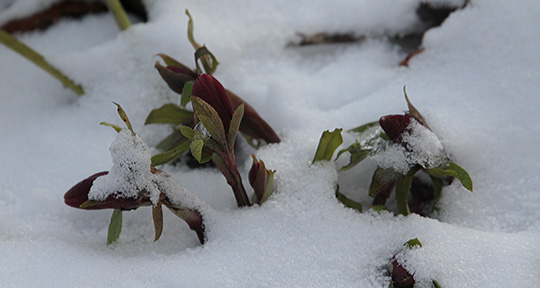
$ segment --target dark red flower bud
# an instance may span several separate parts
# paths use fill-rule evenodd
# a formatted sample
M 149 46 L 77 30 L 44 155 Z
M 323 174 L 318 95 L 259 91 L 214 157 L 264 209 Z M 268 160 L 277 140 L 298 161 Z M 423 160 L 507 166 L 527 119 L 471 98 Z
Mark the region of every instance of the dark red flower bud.
M 384 116 L 379 119 L 379 123 L 382 128 L 389 137 L 389 138 L 395 142 L 399 142 L 402 134 L 408 131 L 408 128 L 413 118 L 410 114 L 406 114 L 404 115 L 390 115 Z
M 413 275 L 412 275 L 400 264 L 396 261 L 395 256 L 392 260 L 392 279 L 394 286 L 394 287 L 398 288 L 413 287 L 414 281 Z
M 224 125 L 225 131 L 227 134 L 234 111 L 232 104 L 226 91 L 219 81 L 212 76 L 207 74 L 202 73 L 195 81 L 192 91 L 192 96 L 198 97 L 203 100 L 215 109 Z
M 89 206 L 81 207 L 81 205 L 89 201 L 88 194 L 94 182 L 97 178 L 108 174 L 108 171 L 103 171 L 95 174 L 83 180 L 75 185 L 65 193 L 64 197 L 65 203 L 69 206 L 86 210 L 105 209 L 109 208 L 112 209 L 116 209 L 129 210 L 137 208 L 144 202 L 149 202 L 149 199 L 121 198 L 116 198 L 112 195 L 102 201 L 97 201 L 93 203 L 87 205 Z

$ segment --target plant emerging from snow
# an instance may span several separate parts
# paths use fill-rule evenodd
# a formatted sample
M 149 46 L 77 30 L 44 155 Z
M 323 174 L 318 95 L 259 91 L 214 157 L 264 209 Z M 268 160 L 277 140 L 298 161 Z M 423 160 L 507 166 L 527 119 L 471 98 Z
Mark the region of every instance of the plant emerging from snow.
M 405 95 L 409 110 L 403 115 L 389 115 L 381 117 L 379 121 L 371 122 L 353 129 L 351 131 L 359 134 L 357 141 L 348 147 L 338 152 L 338 158 L 347 151 L 350 155 L 349 164 L 339 170 L 346 170 L 352 168 L 368 157 L 372 159 L 377 165 L 369 189 L 369 195 L 374 198 L 372 207 L 376 209 L 383 209 L 387 199 L 395 188 L 398 214 L 408 215 L 411 211 L 407 200 L 409 192 L 412 192 L 414 203 L 414 211 L 419 212 L 420 206 L 425 199 L 434 199 L 433 208 L 438 201 L 443 186 L 451 183 L 454 179 L 458 179 L 466 189 L 472 192 L 473 188 L 472 180 L 466 171 L 455 163 L 451 161 L 440 141 L 430 128 L 421 114 L 411 103 L 404 89 Z M 334 152 L 342 142 L 341 129 L 337 129 L 333 132 L 324 131 L 314 161 L 325 160 L 331 160 Z M 432 182 L 432 189 L 426 188 L 416 176 L 419 171 L 425 172 L 430 178 Z M 346 206 L 356 208 L 361 206 L 338 192 L 337 196 Z
M 65 203 L 70 206 L 89 210 L 98 209 L 114 209 L 109 228 L 108 244 L 115 242 L 120 235 L 122 223 L 122 211 L 136 209 L 142 206 L 152 206 L 152 212 L 155 230 L 155 242 L 160 238 L 163 227 L 162 205 L 166 206 L 169 210 L 182 219 L 195 231 L 201 244 L 205 243 L 205 234 L 203 220 L 204 211 L 209 209 L 194 193 L 176 181 L 166 173 L 154 167 L 150 159 L 149 149 L 139 136 L 134 133 L 128 118 L 122 108 L 117 103 L 119 115 L 126 124 L 127 129 L 111 124 L 103 123 L 112 127 L 119 133 L 109 148 L 113 161 L 113 166 L 110 171 L 97 173 L 83 180 L 71 188 L 64 196 Z

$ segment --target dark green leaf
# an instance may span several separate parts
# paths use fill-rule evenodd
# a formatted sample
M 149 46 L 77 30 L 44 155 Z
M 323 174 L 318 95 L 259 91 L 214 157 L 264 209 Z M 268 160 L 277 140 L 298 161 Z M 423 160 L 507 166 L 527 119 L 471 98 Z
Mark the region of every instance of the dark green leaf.
M 451 176 L 457 178 L 466 189 L 473 192 L 473 183 L 471 178 L 467 171 L 455 163 L 450 163 L 447 167 L 441 168 L 434 168 L 426 170 L 427 173 L 433 176 L 438 177 L 447 177 Z
M 379 126 L 379 121 L 374 121 L 349 130 L 347 131 L 351 132 L 362 133 L 373 127 Z
M 361 213 L 363 208 L 362 209 L 362 204 L 359 202 L 354 201 L 350 199 L 343 194 L 338 191 L 336 191 L 336 198 L 345 206 L 352 209 L 356 210 Z
M 122 211 L 119 209 L 114 209 L 113 213 L 112 214 L 111 219 L 108 230 L 107 245 L 109 245 L 115 242 L 116 242 L 120 235 L 122 227 Z
M 184 138 L 184 140 L 181 144 L 169 151 L 152 156 L 151 161 L 152 165 L 155 166 L 162 165 L 174 160 L 181 156 L 184 153 L 188 150 L 190 146 L 190 142 L 189 139 Z
M 117 107 L 117 110 L 118 114 L 122 120 L 126 125 L 129 130 L 133 133 L 135 133 L 133 130 L 132 126 L 129 119 L 127 115 L 121 106 L 117 103 L 113 102 Z
M 184 83 L 183 89 L 181 95 L 180 105 L 183 107 L 187 106 L 186 105 L 190 100 L 191 95 L 193 86 L 194 85 L 194 81 L 188 81 Z
M 314 158 L 312 162 L 314 163 L 318 161 L 331 161 L 334 153 L 337 148 L 342 144 L 343 140 L 341 133 L 342 129 L 336 129 L 332 132 L 328 132 L 330 130 L 324 131 L 320 139 L 318 147 Z
M 162 205 L 160 204 L 156 204 L 158 205 L 152 207 L 152 213 L 155 231 L 155 237 L 154 242 L 158 240 L 160 237 L 162 233 L 163 229 L 163 214 Z
M 180 128 L 176 128 L 173 132 L 159 143 L 156 146 L 156 148 L 161 150 L 164 151 L 168 151 L 180 145 L 184 142 L 187 138 L 181 133 Z
M 397 203 L 397 207 L 398 213 L 406 216 L 410 214 L 410 212 L 407 200 L 408 194 L 411 188 L 412 184 L 412 180 L 414 175 L 413 171 L 416 172 L 416 168 L 415 170 L 411 171 L 405 176 L 399 176 L 396 181 L 395 195 Z
M 381 205 L 371 205 L 370 208 L 377 212 L 388 211 L 388 210 L 385 206 Z
M 361 144 L 359 143 L 353 143 L 353 144 L 348 147 L 348 148 L 340 150 L 337 155 L 338 159 L 343 153 L 348 152 L 350 153 L 350 157 L 349 164 L 339 169 L 342 171 L 347 170 L 352 168 L 361 162 L 368 156 L 369 152 L 369 150 L 363 148 Z
M 444 182 L 443 184 L 443 180 L 436 177 L 434 177 L 430 175 L 430 177 L 433 183 L 434 193 L 434 197 L 432 209 L 432 212 L 436 211 L 437 208 L 436 208 L 441 196 L 442 189 Z
M 100 125 L 111 127 L 117 132 L 119 133 L 122 129 L 120 126 L 113 124 L 105 122 L 101 122 Z
M 399 176 L 391 169 L 385 169 L 378 167 L 373 174 L 369 189 L 369 196 L 374 197 L 384 190 L 390 189 L 394 186 L 396 179 Z
M 197 116 L 202 123 L 216 142 L 223 146 L 223 148 L 227 148 L 227 143 L 224 126 L 216 110 L 206 102 L 200 98 L 192 96 L 192 104 L 197 115 Z
M 181 124 L 188 125 L 193 123 L 193 112 L 172 103 L 169 103 L 164 105 L 159 108 L 152 110 L 145 120 L 145 125 L 150 124 Z
M 407 248 L 412 248 L 417 246 L 422 247 L 422 245 L 420 241 L 419 242 L 418 238 L 413 238 L 415 239 L 412 239 L 408 241 L 403 245 L 409 247 Z
M 240 126 L 243 117 L 244 111 L 244 104 L 240 104 L 236 109 L 233 114 L 230 124 L 227 137 L 227 142 L 229 147 L 234 147 L 238 130 Z

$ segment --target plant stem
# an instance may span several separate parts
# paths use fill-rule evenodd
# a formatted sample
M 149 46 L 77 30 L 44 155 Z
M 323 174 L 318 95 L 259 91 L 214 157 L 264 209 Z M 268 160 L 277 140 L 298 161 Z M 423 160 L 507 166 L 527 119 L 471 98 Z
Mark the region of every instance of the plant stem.
M 108 8 L 112 13 L 115 19 L 118 26 L 121 30 L 125 30 L 131 26 L 131 23 L 128 17 L 119 0 L 105 0 L 106 4 Z
M 69 88 L 79 95 L 83 95 L 84 91 L 82 86 L 75 83 L 56 68 L 47 62 L 43 56 L 8 33 L 1 29 L 0 30 L 0 42 L 14 51 L 18 53 L 26 58 L 47 72 L 52 76 L 59 80 L 64 86 Z
M 229 151 L 224 153 L 215 153 L 212 159 L 215 164 L 225 177 L 229 185 L 232 188 L 238 207 L 250 206 L 251 204 L 244 187 L 242 181 L 239 171 L 237 169 L 234 153 L 233 151 Z M 217 154 L 221 154 L 218 156 Z

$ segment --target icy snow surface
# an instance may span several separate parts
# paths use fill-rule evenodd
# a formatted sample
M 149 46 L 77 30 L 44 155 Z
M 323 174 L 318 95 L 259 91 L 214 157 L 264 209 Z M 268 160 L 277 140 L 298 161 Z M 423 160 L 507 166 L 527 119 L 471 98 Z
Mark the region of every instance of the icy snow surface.
M 19 55 L 0 45 L 1 124 L 0 155 L 3 166 L 0 183 L 0 287 L 388 287 L 389 279 L 384 272 L 389 259 L 410 239 L 418 237 L 424 247 L 403 254 L 407 267 L 423 285 L 434 279 L 444 287 L 537 287 L 540 282 L 540 117 L 540 70 L 540 1 L 473 0 L 466 8 L 452 13 L 440 27 L 430 29 L 423 37 L 424 52 L 411 59 L 407 68 L 397 65 L 408 54 L 390 38 L 424 29 L 414 11 L 420 2 L 460 4 L 464 1 L 357 1 L 283 1 L 207 1 L 145 0 L 150 20 L 119 32 L 111 15 L 91 15 L 79 20 L 64 20 L 45 31 L 15 35 L 85 87 L 86 95 L 79 97 Z M 199 246 L 196 235 L 180 219 L 165 210 L 163 236 L 155 243 L 150 207 L 124 213 L 123 231 L 116 246 L 105 247 L 110 210 L 86 211 L 65 206 L 62 195 L 78 181 L 113 166 L 108 148 L 117 135 L 112 129 L 98 125 L 102 121 L 121 124 L 111 100 L 121 104 L 139 135 L 151 148 L 171 131 L 163 125 L 143 126 L 149 110 L 179 99 L 163 82 L 153 67 L 156 53 L 165 53 L 191 66 L 194 52 L 185 35 L 187 18 L 183 12 L 187 7 L 194 18 L 196 40 L 207 45 L 220 61 L 215 77 L 253 106 L 276 130 L 283 141 L 254 151 L 240 140 L 239 167 L 246 180 L 252 151 L 276 172 L 276 192 L 263 206 L 237 209 L 232 192 L 217 169 L 190 169 L 184 165 L 160 167 L 213 208 L 206 221 L 209 243 Z M 338 128 L 348 129 L 406 109 L 401 87 L 406 84 L 410 99 L 418 108 L 453 159 L 470 173 L 476 189 L 471 194 L 456 181 L 442 191 L 441 210 L 433 219 L 417 216 L 399 217 L 367 211 L 359 213 L 343 207 L 334 197 L 336 183 L 344 194 L 369 208 L 368 187 L 375 164 L 370 160 L 344 173 L 335 169 L 346 164 L 346 159 L 309 166 L 323 130 Z M 299 39 L 298 32 L 308 34 L 323 32 L 350 32 L 368 39 L 357 43 L 301 47 L 286 47 Z M 0 20 L 28 14 L 39 5 L 38 0 L 1 1 Z M 356 135 L 345 135 L 345 147 L 353 142 Z

